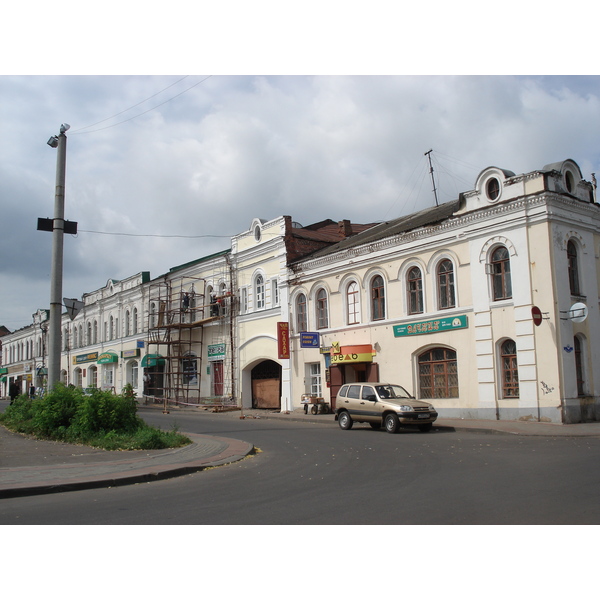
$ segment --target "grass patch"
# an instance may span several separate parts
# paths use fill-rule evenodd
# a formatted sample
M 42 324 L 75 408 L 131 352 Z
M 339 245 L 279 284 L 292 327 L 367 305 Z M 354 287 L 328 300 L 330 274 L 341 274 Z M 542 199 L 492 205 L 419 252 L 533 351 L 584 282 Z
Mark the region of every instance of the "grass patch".
M 159 449 L 180 447 L 191 443 L 190 439 L 176 431 L 176 427 L 171 431 L 164 431 L 146 424 L 137 414 L 137 403 L 131 390 L 125 390 L 123 394 L 116 395 L 106 391 L 94 390 L 88 395 L 82 389 L 59 384 L 41 399 L 30 399 L 26 396 L 19 396 L 0 416 L 0 422 L 10 430 L 39 438 L 86 445 L 111 450 Z

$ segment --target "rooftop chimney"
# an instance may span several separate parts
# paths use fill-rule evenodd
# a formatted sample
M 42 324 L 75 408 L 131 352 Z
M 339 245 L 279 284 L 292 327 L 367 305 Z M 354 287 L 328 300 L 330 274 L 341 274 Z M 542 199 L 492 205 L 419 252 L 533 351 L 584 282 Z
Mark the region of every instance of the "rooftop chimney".
M 352 233 L 352 228 L 350 220 L 346 220 L 338 221 L 338 232 L 341 238 L 349 237 Z

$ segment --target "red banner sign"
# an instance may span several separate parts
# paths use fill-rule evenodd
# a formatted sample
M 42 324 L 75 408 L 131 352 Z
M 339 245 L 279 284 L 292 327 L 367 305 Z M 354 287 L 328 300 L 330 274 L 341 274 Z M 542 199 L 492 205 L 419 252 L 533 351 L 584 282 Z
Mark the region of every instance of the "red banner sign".
M 290 359 L 289 340 L 289 323 L 285 322 L 277 322 L 277 327 L 278 359 Z

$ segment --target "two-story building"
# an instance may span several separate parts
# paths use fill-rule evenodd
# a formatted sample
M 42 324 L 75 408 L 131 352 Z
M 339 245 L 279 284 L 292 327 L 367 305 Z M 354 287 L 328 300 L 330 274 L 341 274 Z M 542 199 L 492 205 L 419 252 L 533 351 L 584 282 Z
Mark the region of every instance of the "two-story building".
M 289 272 L 293 363 L 292 388 L 296 393 L 316 391 L 334 403 L 341 384 L 354 381 L 387 381 L 401 384 L 419 398 L 433 401 L 442 417 L 501 419 L 529 419 L 568 423 L 599 418 L 600 380 L 591 369 L 600 357 L 599 287 L 600 213 L 592 185 L 583 179 L 578 165 L 570 159 L 521 176 L 492 166 L 480 172 L 473 189 L 451 202 L 380 224 L 294 263 Z M 302 348 L 300 332 L 319 333 L 319 347 Z M 325 373 L 327 386 L 314 384 Z
M 576 162 L 568 159 L 522 175 L 491 166 L 480 173 L 474 187 L 456 200 L 382 223 L 362 225 L 326 220 L 304 227 L 285 215 L 268 221 L 254 218 L 248 230 L 232 237 L 231 248 L 175 267 L 153 280 L 146 271 L 83 295 L 83 307 L 77 315 L 63 315 L 62 381 L 82 387 L 101 387 L 118 392 L 129 383 L 139 396 L 187 404 L 214 403 L 285 411 L 300 408 L 303 394 L 321 396 L 335 408 L 337 390 L 345 382 L 385 380 L 402 384 L 416 396 L 433 402 L 443 418 L 529 419 L 568 423 L 599 419 L 600 380 L 592 370 L 600 355 L 600 265 L 600 215 L 593 185 L 584 180 Z M 47 311 L 39 310 L 31 326 L 3 336 L 3 383 L 18 382 L 23 392 L 41 386 L 45 372 Z

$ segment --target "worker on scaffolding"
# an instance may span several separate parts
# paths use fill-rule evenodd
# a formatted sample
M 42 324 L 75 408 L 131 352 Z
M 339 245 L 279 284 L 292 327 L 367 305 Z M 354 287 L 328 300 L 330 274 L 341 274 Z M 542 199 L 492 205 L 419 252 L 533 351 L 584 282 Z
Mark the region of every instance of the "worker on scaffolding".
M 219 316 L 219 304 L 217 303 L 217 299 L 215 295 L 211 293 L 210 300 L 210 315 L 211 317 L 215 316 Z

